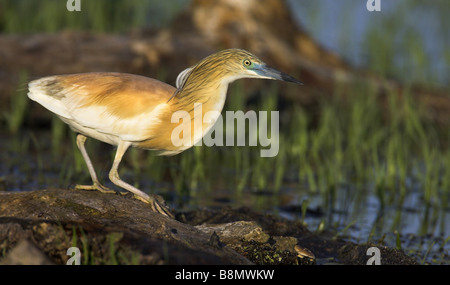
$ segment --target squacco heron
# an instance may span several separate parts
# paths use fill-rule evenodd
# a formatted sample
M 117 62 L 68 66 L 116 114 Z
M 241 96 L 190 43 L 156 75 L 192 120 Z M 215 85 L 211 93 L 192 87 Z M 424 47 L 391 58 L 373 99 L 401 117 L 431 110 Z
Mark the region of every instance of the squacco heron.
M 256 78 L 280 80 L 302 84 L 297 79 L 270 67 L 249 52 L 239 49 L 227 49 L 208 56 L 195 65 L 186 69 L 179 74 L 176 80 L 176 88 L 154 79 L 131 74 L 103 72 L 50 76 L 29 82 L 29 98 L 54 113 L 77 133 L 77 145 L 85 161 L 94 185 L 77 185 L 75 189 L 94 190 L 109 193 L 114 191 L 102 185 L 98 179 L 92 163 L 85 149 L 85 143 L 87 136 L 118 147 L 109 175 L 110 180 L 116 185 L 133 193 L 136 198 L 150 204 L 152 210 L 168 216 L 171 214 L 161 197 L 156 195 L 149 195 L 120 179 L 118 172 L 118 168 L 124 154 L 130 146 L 157 151 L 161 155 L 174 155 L 187 149 L 204 136 L 214 123 L 214 119 L 202 125 L 201 137 L 192 138 L 192 144 L 175 146 L 171 139 L 171 134 L 177 124 L 171 122 L 171 116 L 175 111 L 183 110 L 193 115 L 195 102 L 201 104 L 203 113 L 211 110 L 221 112 L 225 102 L 228 85 L 235 80 L 242 78 Z

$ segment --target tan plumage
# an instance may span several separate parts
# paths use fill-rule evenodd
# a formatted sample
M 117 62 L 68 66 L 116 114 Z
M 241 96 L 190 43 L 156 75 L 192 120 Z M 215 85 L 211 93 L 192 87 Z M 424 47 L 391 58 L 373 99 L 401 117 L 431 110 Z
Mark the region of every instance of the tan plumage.
M 219 52 L 204 59 L 197 64 L 181 72 L 177 79 L 177 88 L 154 79 L 136 75 L 120 73 L 88 73 L 45 77 L 29 83 L 29 97 L 57 115 L 78 134 L 77 142 L 89 169 L 94 185 L 90 186 L 76 186 L 81 189 L 97 189 L 108 193 L 108 189 L 100 184 L 84 147 L 87 136 L 119 147 L 109 176 L 113 183 L 131 192 L 152 205 L 153 210 L 167 215 L 171 215 L 161 201 L 120 180 L 117 169 L 121 159 L 127 148 L 131 146 L 154 150 L 163 155 L 171 155 L 179 153 L 188 148 L 201 138 L 191 133 L 191 144 L 187 146 L 176 146 L 172 143 L 171 134 L 178 123 L 171 123 L 172 113 L 181 110 L 189 112 L 191 119 L 194 119 L 194 103 L 201 103 L 203 114 L 214 109 L 220 113 L 225 101 L 228 84 L 237 79 L 247 77 L 275 79 L 300 83 L 295 79 L 267 66 L 255 56 L 245 51 L 236 48 Z M 202 137 L 211 128 L 215 120 L 202 125 Z M 191 124 L 194 129 L 193 120 Z

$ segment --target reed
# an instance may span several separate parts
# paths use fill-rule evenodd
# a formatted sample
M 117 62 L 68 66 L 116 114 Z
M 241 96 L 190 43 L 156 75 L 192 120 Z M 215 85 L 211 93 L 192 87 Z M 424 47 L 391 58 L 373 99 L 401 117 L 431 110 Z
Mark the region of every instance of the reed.
M 370 85 L 360 81 L 349 88 L 336 83 L 333 94 L 326 98 L 319 99 L 320 105 L 313 112 L 302 106 L 285 106 L 280 113 L 280 147 L 278 155 L 272 158 L 259 157 L 260 147 L 195 147 L 178 156 L 162 157 L 132 149 L 125 159 L 128 171 L 133 171 L 136 185 L 160 185 L 169 181 L 175 193 L 173 204 L 180 206 L 193 205 L 205 197 L 213 199 L 215 190 L 225 190 L 236 201 L 236 206 L 271 202 L 257 197 L 253 201 L 240 199 L 245 194 L 257 192 L 270 193 L 273 200 L 286 190 L 286 181 L 295 182 L 295 195 L 308 198 L 302 201 L 301 220 L 308 220 L 306 209 L 312 204 L 311 197 L 319 198 L 319 207 L 325 212 L 344 211 L 347 218 L 336 220 L 332 214 L 325 215 L 317 224 L 317 232 L 336 227 L 342 234 L 350 232 L 357 216 L 364 212 L 370 197 L 376 197 L 380 214 L 373 223 L 367 240 L 378 240 L 383 234 L 382 225 L 387 223 L 391 232 L 395 234 L 394 246 L 406 248 L 400 241 L 402 220 L 406 217 L 402 210 L 408 206 L 412 196 L 419 199 L 417 211 L 424 211 L 418 235 L 431 232 L 448 233 L 448 225 L 445 221 L 450 201 L 450 150 L 448 146 L 448 128 L 439 129 L 425 117 L 423 107 L 416 102 L 409 89 L 409 83 L 440 82 L 447 73 L 437 75 L 429 63 L 431 57 L 424 52 L 425 42 L 402 23 L 406 14 L 393 15 L 368 31 L 363 40 L 367 67 L 383 76 L 390 76 L 403 79 L 404 89 L 401 99 L 391 89 L 381 98 Z M 101 32 L 124 32 L 137 27 L 156 27 L 166 25 L 176 13 L 185 5 L 184 1 L 105 0 L 82 1 L 83 14 L 70 13 L 65 10 L 65 1 L 51 0 L 34 1 L 24 0 L 0 0 L 0 32 L 7 33 L 55 32 L 65 28 Z M 1 116 L 8 133 L 17 139 L 6 150 L 29 156 L 32 148 L 34 164 L 20 165 L 23 172 L 36 171 L 40 186 L 48 183 L 45 151 L 49 148 L 33 133 L 18 135 L 27 121 L 28 100 L 25 86 L 28 80 L 28 71 L 21 71 L 18 77 L 17 91 L 10 101 L 10 109 Z M 89 177 L 75 142 L 75 135 L 56 118 L 52 120 L 50 138 L 52 161 L 59 164 L 57 176 L 61 187 Z M 249 98 L 244 95 L 249 93 L 243 81 L 231 84 L 224 110 L 265 111 L 280 110 L 278 103 L 281 91 L 276 83 L 266 82 L 259 95 Z M 87 145 L 89 153 L 100 153 L 98 145 L 90 139 Z M 4 163 L 9 169 L 21 164 L 19 159 Z M 448 51 L 443 51 L 442 61 L 448 65 L 450 58 Z M 168 71 L 160 70 L 157 78 L 164 80 Z M 432 246 L 425 249 L 422 262 L 426 261 Z M 119 262 L 116 252 L 112 251 L 113 263 Z M 383 217 L 390 209 L 396 209 L 390 217 Z M 448 236 L 440 246 L 448 249 Z M 98 174 L 104 182 L 107 178 L 107 172 Z M 446 35 L 448 25 L 443 25 L 441 33 Z M 94 165 L 101 161 L 93 157 Z M 392 36 L 386 38 L 387 29 Z M 342 38 L 342 46 L 348 41 Z

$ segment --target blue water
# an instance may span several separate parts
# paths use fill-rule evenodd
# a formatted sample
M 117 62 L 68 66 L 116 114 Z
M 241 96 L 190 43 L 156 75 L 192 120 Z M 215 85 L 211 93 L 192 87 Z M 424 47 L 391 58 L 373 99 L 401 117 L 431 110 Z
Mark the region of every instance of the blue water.
M 368 67 L 368 46 L 367 37 L 371 32 L 381 34 L 384 41 L 379 45 L 387 45 L 394 54 L 392 64 L 397 67 L 398 73 L 394 75 L 407 82 L 416 81 L 425 82 L 432 85 L 448 86 L 450 77 L 450 16 L 450 1 L 445 0 L 425 1 L 399 0 L 381 0 L 381 11 L 369 12 L 366 7 L 367 0 L 343 0 L 339 1 L 331 0 L 289 0 L 288 2 L 292 9 L 294 17 L 303 28 L 324 47 L 335 52 L 343 57 L 350 63 L 358 67 Z

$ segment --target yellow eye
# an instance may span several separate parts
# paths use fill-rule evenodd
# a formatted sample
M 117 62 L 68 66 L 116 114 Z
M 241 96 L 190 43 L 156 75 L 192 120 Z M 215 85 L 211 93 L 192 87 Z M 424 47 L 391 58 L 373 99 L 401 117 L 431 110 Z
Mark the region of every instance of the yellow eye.
M 246 67 L 252 66 L 250 65 L 252 64 L 250 60 L 246 59 L 243 61 L 243 65 Z

